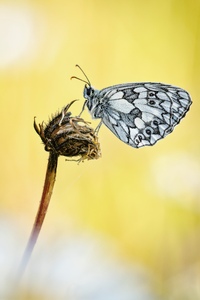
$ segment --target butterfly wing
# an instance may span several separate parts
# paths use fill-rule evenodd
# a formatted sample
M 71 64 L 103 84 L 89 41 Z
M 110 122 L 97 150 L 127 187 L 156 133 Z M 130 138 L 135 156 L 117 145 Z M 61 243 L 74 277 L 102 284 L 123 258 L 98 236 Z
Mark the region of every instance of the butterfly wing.
M 186 114 L 192 102 L 188 93 L 183 89 L 169 85 L 158 83 L 133 83 L 117 85 L 103 89 L 98 94 L 99 103 L 98 108 L 100 108 L 102 121 L 119 139 L 133 147 L 137 148 L 141 147 L 154 145 L 157 141 L 163 138 L 167 135 L 172 132 L 174 128 Z

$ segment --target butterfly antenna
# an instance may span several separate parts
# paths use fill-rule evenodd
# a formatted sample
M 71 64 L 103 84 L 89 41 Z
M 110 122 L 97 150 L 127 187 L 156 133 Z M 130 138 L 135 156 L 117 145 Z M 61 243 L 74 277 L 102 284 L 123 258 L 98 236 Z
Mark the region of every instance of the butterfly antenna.
M 76 67 L 78 67 L 80 69 L 84 76 L 85 76 L 86 80 L 84 80 L 75 76 L 73 76 L 69 79 L 73 79 L 74 78 L 83 82 L 89 85 L 90 87 L 91 85 L 90 81 L 85 73 L 81 67 L 77 64 L 76 63 Z

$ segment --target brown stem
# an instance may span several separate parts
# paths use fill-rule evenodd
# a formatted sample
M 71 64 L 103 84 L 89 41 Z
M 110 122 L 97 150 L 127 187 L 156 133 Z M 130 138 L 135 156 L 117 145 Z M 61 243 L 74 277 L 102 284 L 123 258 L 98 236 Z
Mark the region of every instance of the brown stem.
M 44 186 L 40 204 L 38 210 L 31 234 L 26 248 L 21 262 L 19 271 L 19 275 L 22 275 L 27 265 L 32 253 L 40 232 L 50 201 L 56 177 L 56 172 L 58 160 L 58 154 L 51 152 L 50 151 L 46 174 Z

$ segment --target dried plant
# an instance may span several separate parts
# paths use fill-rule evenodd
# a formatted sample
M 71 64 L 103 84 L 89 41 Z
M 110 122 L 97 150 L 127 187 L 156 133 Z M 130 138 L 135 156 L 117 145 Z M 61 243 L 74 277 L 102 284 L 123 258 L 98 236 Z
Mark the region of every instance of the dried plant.
M 30 237 L 21 262 L 19 273 L 22 274 L 26 267 L 32 253 L 37 240 L 46 214 L 53 190 L 56 174 L 58 158 L 60 155 L 73 158 L 79 158 L 75 160 L 79 163 L 88 160 L 97 159 L 101 156 L 100 145 L 98 142 L 98 138 L 94 130 L 90 127 L 88 122 L 79 117 L 72 117 L 70 112 L 68 112 L 69 107 L 77 100 L 74 100 L 65 107 L 64 107 L 62 111 L 51 119 L 48 124 L 44 124 L 44 123 L 37 125 L 34 117 L 34 127 L 45 146 L 45 150 L 49 152 L 49 156 L 45 180 L 43 191 L 40 204 L 32 230 Z

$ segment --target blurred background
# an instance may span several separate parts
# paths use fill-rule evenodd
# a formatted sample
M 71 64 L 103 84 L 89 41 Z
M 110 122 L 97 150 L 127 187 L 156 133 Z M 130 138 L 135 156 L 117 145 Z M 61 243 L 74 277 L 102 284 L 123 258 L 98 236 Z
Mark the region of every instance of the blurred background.
M 200 299 L 200 141 L 199 137 L 200 89 L 200 0 L 143 1 L 79 0 L 50 0 L 0 0 L 0 59 L 1 143 L 0 250 L 0 299 L 19 299 L 44 300 L 48 299 L 93 300 L 144 300 L 166 299 L 175 300 Z M 117 139 L 106 127 L 102 125 L 99 136 L 103 158 L 78 164 L 59 157 L 56 183 L 48 212 L 41 233 L 26 271 L 18 287 L 11 286 L 28 239 L 40 201 L 48 158 L 40 139 L 33 129 L 33 119 L 36 115 L 36 122 L 48 121 L 51 116 L 72 100 L 79 99 L 70 109 L 74 116 L 82 110 L 84 83 L 69 78 L 73 75 L 84 78 L 76 64 L 81 66 L 89 78 L 93 86 L 99 89 L 118 83 L 145 81 L 157 81 L 182 87 L 189 92 L 193 101 L 190 111 L 172 133 L 153 147 L 134 149 Z M 82 116 L 85 120 L 92 121 L 89 113 L 85 110 Z M 92 122 L 94 129 L 100 121 L 96 120 Z

